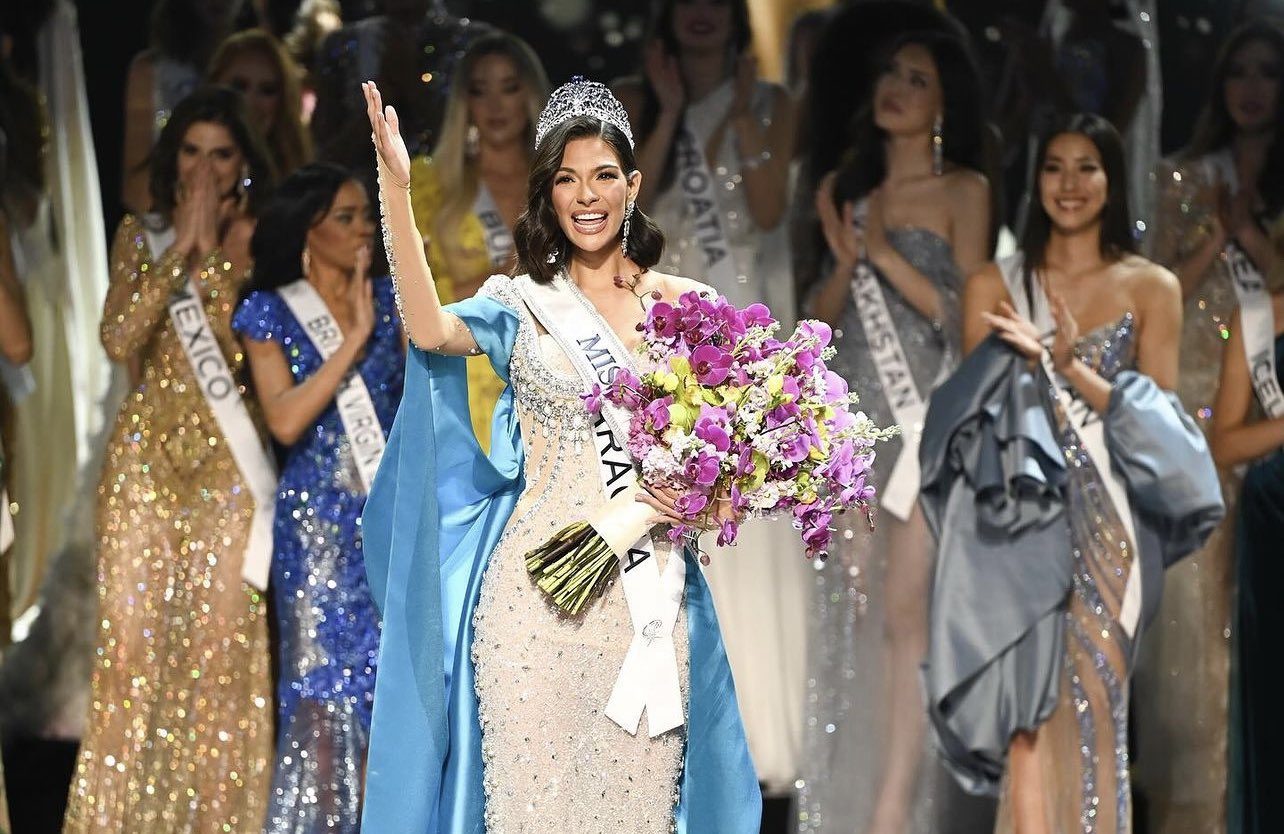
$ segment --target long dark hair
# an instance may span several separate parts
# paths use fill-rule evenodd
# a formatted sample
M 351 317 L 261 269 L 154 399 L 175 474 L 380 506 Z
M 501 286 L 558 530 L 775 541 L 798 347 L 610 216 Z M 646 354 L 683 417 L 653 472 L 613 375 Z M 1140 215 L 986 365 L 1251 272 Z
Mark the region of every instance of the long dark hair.
M 942 126 L 943 157 L 956 165 L 985 173 L 983 97 L 979 70 L 967 44 L 958 37 L 938 31 L 921 30 L 903 34 L 884 54 L 887 62 L 902 48 L 912 45 L 922 46 L 931 54 L 942 88 L 943 113 Z M 858 111 L 852 129 L 852 143 L 845 155 L 835 185 L 835 198 L 840 201 L 860 199 L 880 184 L 886 176 L 885 132 L 875 125 L 872 100 Z
M 1280 69 L 1284 72 L 1284 29 L 1276 22 L 1264 18 L 1247 22 L 1235 29 L 1228 37 L 1220 51 L 1213 68 L 1210 93 L 1198 120 L 1191 140 L 1179 156 L 1187 162 L 1226 147 L 1232 140 L 1237 129 L 1227 109 L 1225 98 L 1225 86 L 1233 56 L 1247 44 L 1258 41 L 1266 43 L 1274 50 Z M 1275 105 L 1274 136 L 1256 185 L 1269 216 L 1284 210 L 1284 140 L 1284 82 L 1281 77 Z
M 624 134 L 611 123 L 590 116 L 576 116 L 562 122 L 551 129 L 536 148 L 530 174 L 526 209 L 516 223 L 514 237 L 519 270 L 537 281 L 549 281 L 568 264 L 571 246 L 560 226 L 551 195 L 554 178 L 562 163 L 566 145 L 574 139 L 598 137 L 612 147 L 625 174 L 638 169 L 635 153 Z M 658 263 L 663 252 L 664 236 L 658 226 L 636 204 L 630 222 L 627 256 L 645 270 Z
M 1103 258 L 1116 260 L 1136 251 L 1136 242 L 1132 234 L 1128 197 L 1127 169 L 1122 141 L 1116 129 L 1106 118 L 1090 113 L 1080 113 L 1059 118 L 1039 141 L 1035 161 L 1035 181 L 1031 187 L 1037 190 L 1028 206 L 1021 246 L 1024 257 L 1024 278 L 1027 297 L 1033 299 L 1033 275 L 1046 266 L 1046 252 L 1052 229 L 1052 222 L 1043 206 L 1042 195 L 1038 193 L 1038 178 L 1046 159 L 1049 146 L 1056 137 L 1066 134 L 1079 134 L 1089 139 L 1097 149 L 1107 181 L 1107 197 L 1101 213 L 1099 250 Z
M 249 182 L 246 187 L 248 213 L 256 215 L 259 207 L 271 194 L 276 178 L 275 169 L 259 135 L 249 125 L 242 96 L 231 88 L 208 84 L 195 90 L 176 105 L 160 134 L 148 160 L 153 210 L 168 219 L 176 204 L 176 192 L 178 181 L 178 155 L 184 136 L 191 125 L 202 122 L 218 124 L 227 129 L 244 157 L 247 165 Z
M 249 249 L 255 265 L 246 291 L 272 290 L 302 278 L 302 256 L 309 231 L 325 217 L 341 188 L 348 182 L 359 182 L 348 169 L 333 163 L 324 162 L 305 165 L 283 180 L 259 214 Z
M 658 40 L 668 55 L 678 56 L 680 48 L 674 30 L 674 10 L 678 0 L 659 0 L 651 19 L 649 34 L 643 41 L 644 46 Z M 728 61 L 733 61 L 752 41 L 752 33 L 747 0 L 724 0 L 731 8 L 731 36 L 728 45 Z M 654 129 L 659 117 L 659 99 L 644 71 L 641 76 L 643 89 L 643 107 L 634 132 L 643 142 Z M 657 193 L 665 191 L 673 182 L 675 175 L 676 141 L 670 147 L 657 187 Z M 685 115 L 678 123 L 677 131 L 683 130 Z M 729 62 L 728 69 L 733 70 L 734 64 Z

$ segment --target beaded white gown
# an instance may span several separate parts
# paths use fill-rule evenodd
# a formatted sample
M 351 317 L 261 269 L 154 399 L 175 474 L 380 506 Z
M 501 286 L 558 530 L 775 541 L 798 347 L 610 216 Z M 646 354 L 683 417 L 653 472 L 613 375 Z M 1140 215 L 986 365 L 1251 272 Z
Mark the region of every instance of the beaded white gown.
M 473 658 L 481 724 L 487 833 L 562 832 L 569 834 L 668 834 L 673 824 L 684 745 L 684 727 L 650 739 L 645 715 L 635 737 L 602 714 L 633 634 L 627 603 L 617 582 L 575 619 L 563 615 L 531 581 L 522 557 L 568 524 L 585 519 L 606 502 L 597 473 L 598 463 L 579 377 L 553 337 L 541 332 L 512 283 L 528 278 L 493 277 L 479 291 L 518 311 L 520 323 L 509 372 L 525 451 L 526 487 L 487 566 L 474 616 Z M 688 644 L 684 609 L 677 621 L 673 634 L 685 702 L 688 692 Z M 682 558 L 662 535 L 655 539 L 661 570 L 669 558 Z

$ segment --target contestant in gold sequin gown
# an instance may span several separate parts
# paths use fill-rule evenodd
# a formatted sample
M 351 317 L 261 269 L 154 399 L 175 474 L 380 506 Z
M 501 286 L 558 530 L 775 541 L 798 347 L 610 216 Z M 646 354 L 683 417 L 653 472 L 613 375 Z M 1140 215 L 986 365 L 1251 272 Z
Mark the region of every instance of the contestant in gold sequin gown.
M 103 317 L 102 340 L 113 360 L 138 357 L 142 377 L 121 408 L 107 451 L 98 497 L 98 580 L 101 608 L 88 727 L 77 761 L 64 831 L 70 832 L 258 832 L 269 788 L 272 741 L 271 695 L 265 598 L 241 582 L 241 566 L 253 508 L 251 497 L 195 380 L 166 311 L 182 256 L 169 255 L 154 263 L 140 221 L 127 215 L 113 243 L 111 283 Z M 246 273 L 215 251 L 196 278 L 206 299 L 205 311 L 231 371 L 238 373 L 244 359 L 230 330 L 230 318 Z
M 1234 576 L 1233 560 L 1235 507 L 1241 478 L 1229 469 L 1221 469 L 1222 493 L 1227 506 L 1226 518 L 1202 548 L 1166 572 L 1161 607 L 1143 643 L 1134 683 L 1135 701 L 1144 708 L 1135 711 L 1136 776 L 1139 789 L 1146 794 L 1150 827 L 1157 834 L 1215 834 L 1225 830 L 1230 623 Z M 1178 394 L 1185 408 L 1205 432 L 1209 430 L 1225 340 L 1240 337 L 1229 329 L 1238 302 L 1230 275 L 1222 258 L 1216 257 L 1185 301 L 1180 349 Z M 1162 164 L 1158 174 L 1158 209 L 1150 243 L 1154 259 L 1172 268 L 1208 244 L 1215 207 L 1204 198 L 1213 176 L 1202 158 L 1178 165 Z

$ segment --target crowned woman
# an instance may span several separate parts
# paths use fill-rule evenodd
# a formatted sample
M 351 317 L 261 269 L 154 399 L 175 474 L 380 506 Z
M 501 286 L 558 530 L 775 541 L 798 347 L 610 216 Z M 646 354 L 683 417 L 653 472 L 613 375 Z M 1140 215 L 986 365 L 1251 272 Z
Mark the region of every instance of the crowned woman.
M 374 84 L 364 86 L 378 157 L 383 220 L 403 322 L 411 342 L 404 399 L 363 516 L 367 570 L 384 619 L 367 778 L 364 831 L 757 832 L 760 824 L 760 796 L 710 595 L 689 546 L 672 544 L 664 525 L 681 523 L 676 493 L 640 485 L 625 449 L 627 417 L 610 408 L 591 419 L 581 395 L 620 368 L 632 368 L 646 298 L 669 300 L 706 285 L 649 269 L 660 260 L 664 236 L 634 204 L 641 183 L 627 114 L 603 85 L 577 79 L 556 90 L 539 118 L 525 210 L 514 231 L 519 276 L 492 275 L 473 298 L 442 307 L 414 227 L 408 157 L 393 108 L 385 108 Z M 527 571 L 525 556 L 575 529 L 593 531 L 621 562 L 610 583 L 573 616 L 555 605 Z M 490 454 L 483 455 L 471 427 L 464 356 L 484 354 L 507 385 L 492 416 Z

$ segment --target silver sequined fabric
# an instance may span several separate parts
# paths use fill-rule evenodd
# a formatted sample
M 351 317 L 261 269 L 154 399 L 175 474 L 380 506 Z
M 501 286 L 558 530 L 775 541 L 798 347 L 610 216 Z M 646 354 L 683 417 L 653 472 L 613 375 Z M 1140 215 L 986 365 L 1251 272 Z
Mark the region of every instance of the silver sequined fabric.
M 526 488 L 487 567 L 474 617 L 473 655 L 482 734 L 487 833 L 562 832 L 569 834 L 664 834 L 672 829 L 684 740 L 682 728 L 650 739 L 645 715 L 636 737 L 602 715 L 633 633 L 623 589 L 616 582 L 578 618 L 566 617 L 547 601 L 525 570 L 523 555 L 571 522 L 584 520 L 604 502 L 588 416 L 579 395 L 583 386 L 551 336 L 540 334 L 510 282 L 517 280 L 497 275 L 480 290 L 519 311 L 521 322 L 510 370 L 525 451 Z M 681 614 L 673 633 L 685 695 L 688 681 L 686 621 Z M 666 539 L 656 540 L 661 565 L 675 555 Z
M 861 515 L 838 516 L 836 542 L 827 561 L 814 563 L 810 602 L 806 687 L 797 830 L 804 834 L 862 831 L 869 824 L 887 773 L 889 727 L 925 723 L 924 705 L 908 698 L 889 704 L 888 658 L 895 652 L 914 651 L 921 657 L 926 649 L 926 609 L 905 598 L 924 599 L 930 574 L 930 548 L 924 541 L 921 560 L 899 560 L 899 573 L 889 581 L 890 532 L 897 521 L 886 513 L 879 513 L 873 533 Z M 890 318 L 920 391 L 929 391 L 943 363 L 951 368 L 958 353 L 957 311 L 962 282 L 948 241 L 923 228 L 888 229 L 887 240 L 912 265 L 936 284 L 950 313 L 939 330 L 884 282 L 882 286 Z M 963 795 L 937 760 L 924 730 L 916 778 L 903 797 L 907 833 L 918 834 L 968 834 L 986 829 L 993 804 Z M 857 406 L 882 426 L 896 423 L 851 297 L 833 336 L 838 352 L 830 365 L 861 398 Z M 883 486 L 901 450 L 900 438 L 879 445 L 875 462 L 876 484 Z M 889 644 L 891 632 L 909 639 Z

